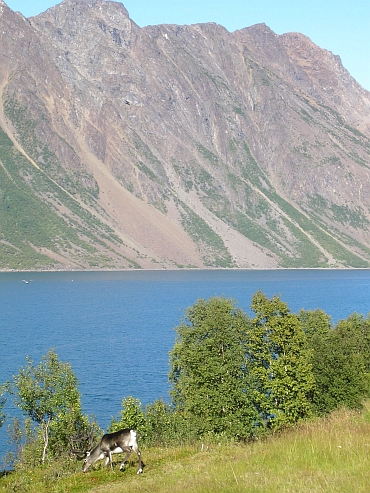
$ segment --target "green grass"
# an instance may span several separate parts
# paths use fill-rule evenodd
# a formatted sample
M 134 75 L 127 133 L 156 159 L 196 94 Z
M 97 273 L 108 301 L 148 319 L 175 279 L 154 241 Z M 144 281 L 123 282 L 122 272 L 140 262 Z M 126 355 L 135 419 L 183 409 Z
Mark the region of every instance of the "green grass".
M 201 443 L 191 446 L 160 448 L 142 448 L 143 459 L 146 464 L 143 476 L 136 475 L 137 465 L 136 457 L 132 457 L 125 471 L 120 473 L 118 466 L 120 456 L 116 456 L 114 472 L 99 466 L 84 475 L 81 471 L 81 463 L 73 461 L 70 465 L 55 464 L 28 471 L 22 471 L 4 476 L 0 480 L 0 492 L 57 493 L 61 492 L 78 493 L 95 493 L 107 491 L 111 493 L 137 492 L 160 493 L 174 493 L 188 491 L 195 493 L 274 493 L 278 492 L 291 493 L 364 493 L 369 491 L 370 475 L 368 460 L 370 445 L 370 403 L 362 413 L 343 411 L 333 413 L 330 417 L 303 424 L 285 432 L 251 444 L 217 444 Z

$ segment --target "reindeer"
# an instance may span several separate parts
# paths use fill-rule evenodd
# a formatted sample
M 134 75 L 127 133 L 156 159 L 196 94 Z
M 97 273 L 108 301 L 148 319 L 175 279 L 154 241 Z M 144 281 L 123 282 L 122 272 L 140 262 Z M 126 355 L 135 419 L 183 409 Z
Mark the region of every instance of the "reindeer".
M 123 470 L 125 463 L 131 454 L 133 449 L 138 456 L 138 460 L 139 468 L 136 474 L 142 474 L 144 465 L 141 460 L 141 454 L 138 447 L 136 431 L 128 428 L 112 433 L 103 435 L 103 436 L 99 442 L 92 450 L 85 453 L 84 456 L 84 462 L 82 468 L 83 472 L 86 472 L 89 467 L 97 461 L 100 460 L 105 459 L 104 466 L 107 466 L 108 462 L 110 462 L 111 470 L 113 470 L 112 454 L 127 452 L 120 466 L 120 470 Z

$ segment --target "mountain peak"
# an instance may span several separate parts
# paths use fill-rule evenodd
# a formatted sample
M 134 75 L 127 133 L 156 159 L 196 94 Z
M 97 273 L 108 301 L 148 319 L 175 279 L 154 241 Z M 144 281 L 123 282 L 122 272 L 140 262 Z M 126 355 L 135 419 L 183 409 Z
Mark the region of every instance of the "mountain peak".
M 80 6 L 84 5 L 88 8 L 94 8 L 115 9 L 128 14 L 127 10 L 121 2 L 117 2 L 113 0 L 62 0 L 62 2 L 55 7 L 62 6 L 71 6 L 80 5 Z

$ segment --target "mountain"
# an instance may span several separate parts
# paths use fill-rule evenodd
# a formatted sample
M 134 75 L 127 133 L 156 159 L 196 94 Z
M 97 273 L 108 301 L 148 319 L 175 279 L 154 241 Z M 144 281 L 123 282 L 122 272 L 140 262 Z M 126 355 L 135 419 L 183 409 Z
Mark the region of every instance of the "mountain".
M 0 0 L 0 270 L 51 269 L 191 268 L 370 267 L 370 93 L 363 89 L 342 66 L 340 58 L 312 43 L 306 36 L 296 33 L 277 35 L 263 23 L 230 33 L 218 24 L 137 26 L 121 3 L 102 0 L 66 0 L 36 17 L 27 19 Z

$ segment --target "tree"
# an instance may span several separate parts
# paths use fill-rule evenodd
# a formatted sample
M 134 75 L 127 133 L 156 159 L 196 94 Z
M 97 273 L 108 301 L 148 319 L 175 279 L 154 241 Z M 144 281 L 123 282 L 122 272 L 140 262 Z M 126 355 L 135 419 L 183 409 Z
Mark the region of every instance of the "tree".
M 6 397 L 5 399 L 4 395 L 9 389 L 9 383 L 7 382 L 1 385 L 0 386 L 0 429 L 3 425 L 5 420 L 5 415 L 3 411 L 3 408 L 6 402 Z
M 122 399 L 122 408 L 120 412 L 120 417 L 116 418 L 113 418 L 107 431 L 110 433 L 120 430 L 124 428 L 132 428 L 136 430 L 141 436 L 145 437 L 146 433 L 146 423 L 145 416 L 140 399 L 136 398 L 129 396 Z
M 177 412 L 181 411 L 186 419 L 191 420 L 200 435 L 208 432 L 212 432 L 240 438 L 248 438 L 254 433 L 258 417 L 250 398 L 250 380 L 245 368 L 245 353 L 248 318 L 242 310 L 235 307 L 233 300 L 217 297 L 207 300 L 201 299 L 187 309 L 184 321 L 176 328 L 177 336 L 174 347 L 170 353 L 170 362 L 171 368 L 169 377 L 173 387 L 171 393 L 174 407 Z
M 361 408 L 363 399 L 369 395 L 369 344 L 368 323 L 361 315 L 353 314 L 346 320 L 339 321 L 336 327 L 332 328 L 329 333 L 314 339 L 312 344 L 313 352 L 313 371 L 316 383 L 316 387 L 313 397 L 313 402 L 316 413 L 320 415 L 328 413 L 341 406 L 345 406 L 349 408 Z
M 38 425 L 41 432 L 43 445 L 41 460 L 44 464 L 50 436 L 54 441 L 60 439 L 64 447 L 68 444 L 69 437 L 86 421 L 81 412 L 80 394 L 77 388 L 77 380 L 69 363 L 60 362 L 54 350 L 50 350 L 42 359 L 38 366 L 34 366 L 30 358 L 26 357 L 27 363 L 26 367 L 22 367 L 17 375 L 13 376 L 14 388 L 12 392 L 15 396 L 15 404 Z
M 252 322 L 248 336 L 247 362 L 246 367 L 252 378 L 254 402 L 260 413 L 264 418 L 269 426 L 276 429 L 286 425 L 292 424 L 311 415 L 312 413 L 310 398 L 314 389 L 314 380 L 311 362 L 311 352 L 307 346 L 305 334 L 298 316 L 291 313 L 286 303 L 282 302 L 278 296 L 273 296 L 270 300 L 259 290 L 252 298 L 251 308 L 255 315 Z
M 314 348 L 315 342 L 319 337 L 324 339 L 328 337 L 330 332 L 332 329 L 331 317 L 324 312 L 324 311 L 320 309 L 312 310 L 300 310 L 299 315 L 299 319 L 301 323 L 302 328 L 306 336 L 307 341 L 311 348 Z
M 183 413 L 175 410 L 171 404 L 165 403 L 161 398 L 149 404 L 145 408 L 146 428 L 147 432 L 146 439 L 147 444 L 154 446 L 167 446 L 171 444 L 177 444 L 196 440 L 197 436 L 197 431 L 191 420 L 185 419 Z
M 345 320 L 339 321 L 336 328 L 342 331 L 343 336 L 345 332 L 349 333 L 346 335 L 347 343 L 353 353 L 359 353 L 363 356 L 366 372 L 370 375 L 370 314 L 366 319 L 362 314 L 354 313 Z

